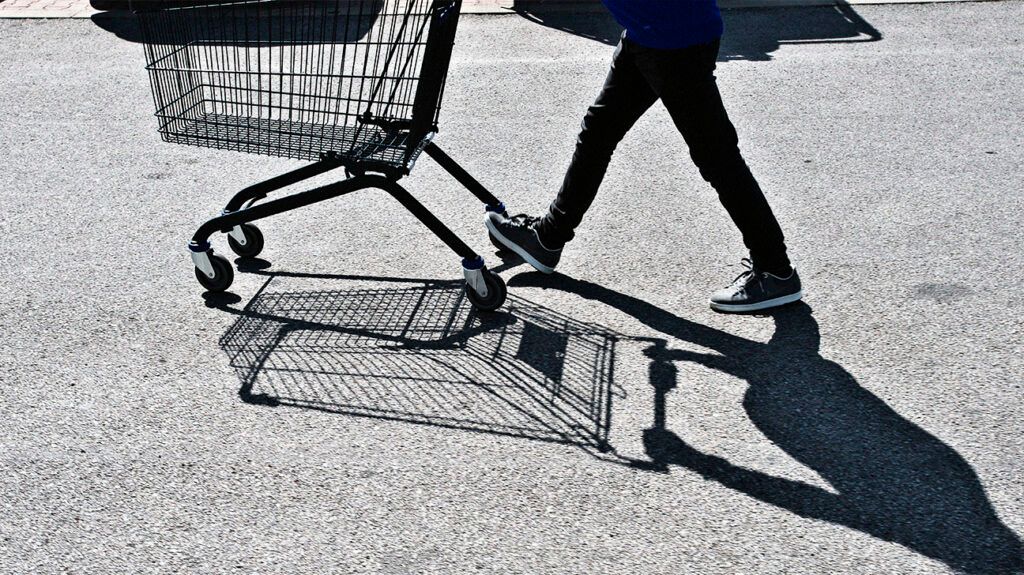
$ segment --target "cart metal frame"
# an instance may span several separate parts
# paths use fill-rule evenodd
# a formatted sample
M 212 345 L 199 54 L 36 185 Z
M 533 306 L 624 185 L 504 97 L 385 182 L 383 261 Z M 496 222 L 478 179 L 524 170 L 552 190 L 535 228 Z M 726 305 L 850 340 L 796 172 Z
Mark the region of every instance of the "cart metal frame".
M 332 96 L 299 94 L 283 86 L 287 77 L 295 84 L 295 71 L 303 62 L 282 62 L 268 83 L 261 77 L 268 72 L 245 70 L 254 49 L 281 50 L 281 37 L 261 44 L 248 40 L 253 28 L 262 33 L 263 17 L 229 20 L 220 28 L 243 47 L 234 51 L 235 69 L 223 71 L 231 55 L 222 56 L 224 42 L 210 41 L 209 24 L 183 23 L 184 10 L 272 9 L 275 0 L 185 0 L 135 0 L 133 8 L 141 23 L 156 106 L 164 141 L 306 159 L 321 147 L 316 162 L 250 186 L 236 193 L 220 214 L 198 228 L 188 245 L 199 282 L 209 291 L 224 291 L 232 284 L 234 271 L 229 261 L 214 252 L 210 239 L 216 232 L 227 233 L 229 246 L 242 258 L 255 258 L 263 248 L 263 236 L 251 222 L 373 187 L 387 192 L 462 259 L 467 297 L 477 309 L 491 311 L 503 305 L 507 291 L 501 278 L 486 268 L 482 257 L 398 183 L 410 173 L 419 155 L 425 152 L 490 210 L 505 214 L 505 205 L 434 142 L 461 9 L 461 0 L 336 0 L 313 5 L 313 10 L 364 9 L 368 4 L 392 18 L 389 38 L 386 30 L 362 40 L 368 67 L 373 52 L 377 77 L 352 73 L 315 79 L 318 86 L 338 87 L 334 107 L 346 106 L 345 112 L 326 110 L 321 101 Z M 271 193 L 337 169 L 344 169 L 346 179 L 262 203 Z M 307 126 L 290 121 L 294 114 L 312 116 L 322 122 L 348 122 L 348 127 L 320 125 L 318 134 Z M 301 21 L 303 34 L 316 25 L 327 28 L 323 21 L 298 12 L 301 3 L 294 0 L 284 8 L 315 23 Z M 323 39 L 310 39 L 289 54 L 318 55 L 323 69 L 326 52 L 309 47 Z M 245 117 L 271 108 L 287 110 L 276 119 Z M 342 81 L 359 82 L 357 95 L 342 99 Z M 242 111 L 239 117 L 201 111 L 219 106 Z M 253 141 L 279 134 L 284 141 L 278 148 Z M 193 30 L 183 37 L 172 37 L 176 28 L 202 28 L 205 37 Z M 278 33 L 271 22 L 266 30 L 284 37 L 285 23 Z M 390 101 L 374 101 L 380 93 L 390 91 Z M 314 74 L 301 74 L 300 87 Z M 349 149 L 321 149 L 340 143 Z M 420 28 L 409 21 L 418 16 Z M 336 60 L 333 45 L 329 60 Z M 255 55 L 262 68 L 263 55 Z

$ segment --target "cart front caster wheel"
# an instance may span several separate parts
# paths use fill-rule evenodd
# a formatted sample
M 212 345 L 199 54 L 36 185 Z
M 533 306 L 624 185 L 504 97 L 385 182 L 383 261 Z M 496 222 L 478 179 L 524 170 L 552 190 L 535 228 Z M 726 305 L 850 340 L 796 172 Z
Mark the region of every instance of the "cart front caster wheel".
M 245 238 L 245 245 L 241 245 L 234 236 L 228 234 L 228 244 L 234 253 L 243 258 L 255 258 L 261 253 L 264 247 L 264 238 L 262 232 L 253 224 L 246 223 L 239 226 Z
M 223 292 L 232 284 L 234 276 L 234 271 L 230 262 L 225 258 L 221 256 L 211 254 L 209 257 L 214 273 L 212 278 L 197 267 L 195 270 L 195 274 L 200 284 L 209 292 Z
M 465 287 L 466 294 L 471 303 L 477 310 L 486 312 L 498 310 L 504 303 L 507 296 L 507 290 L 506 285 L 500 276 L 486 269 L 483 274 L 484 281 L 488 292 L 487 296 L 481 297 L 468 283 Z

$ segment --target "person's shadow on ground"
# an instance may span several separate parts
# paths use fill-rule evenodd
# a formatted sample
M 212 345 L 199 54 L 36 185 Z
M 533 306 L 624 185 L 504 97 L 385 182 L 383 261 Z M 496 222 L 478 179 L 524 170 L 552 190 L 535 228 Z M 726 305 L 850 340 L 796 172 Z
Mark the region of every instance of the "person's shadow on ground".
M 974 470 L 955 450 L 903 417 L 863 387 L 845 369 L 819 355 L 820 334 L 810 306 L 800 302 L 772 313 L 777 331 L 768 343 L 755 342 L 689 321 L 640 300 L 594 284 L 565 277 L 530 273 L 514 276 L 509 285 L 559 289 L 621 310 L 663 334 L 713 350 L 709 354 L 669 349 L 665 341 L 655 340 L 645 353 L 653 360 L 650 371 L 655 398 L 653 427 L 644 432 L 644 447 L 650 461 L 637 463 L 667 472 L 670 466 L 683 466 L 723 485 L 799 515 L 850 527 L 941 561 L 959 572 L 978 574 L 1024 573 L 1021 541 L 997 516 Z M 674 361 L 694 362 L 748 381 L 749 385 L 743 405 L 753 423 L 765 436 L 796 460 L 819 473 L 838 493 L 734 465 L 725 459 L 698 451 L 665 427 L 665 396 L 677 386 Z
M 882 34 L 845 1 L 839 0 L 828 6 L 792 7 L 763 10 L 723 10 L 726 31 L 721 46 L 719 60 L 770 61 L 774 52 L 786 44 L 870 42 L 882 40 Z M 237 0 L 135 0 L 134 5 L 127 0 L 90 0 L 91 6 L 100 11 L 91 18 L 95 25 L 129 42 L 143 42 L 137 18 L 129 10 L 132 5 L 136 8 L 170 6 L 196 8 L 182 13 L 194 21 L 190 30 L 203 32 L 205 42 L 236 38 L 240 32 L 236 29 L 222 30 L 210 26 L 205 12 L 222 4 L 237 6 Z M 606 10 L 597 4 L 576 9 L 530 0 L 515 0 L 511 12 L 537 24 L 609 45 L 618 43 L 622 29 Z M 344 31 L 310 28 L 290 40 L 297 42 L 347 42 L 363 36 L 374 18 L 368 14 L 357 26 L 346 27 Z M 263 6 L 266 11 L 274 7 L 289 13 L 288 7 L 297 3 L 250 3 L 250 10 Z M 375 16 L 383 6 L 382 1 L 365 4 Z M 174 40 L 175 31 L 159 31 L 165 39 Z M 252 39 L 262 38 L 263 30 L 258 28 Z
M 882 34 L 845 1 L 837 0 L 834 4 L 825 6 L 789 7 L 754 10 L 722 10 L 726 30 L 721 47 L 719 60 L 769 61 L 780 46 L 790 44 L 869 42 L 881 40 Z M 534 23 L 609 45 L 617 45 L 622 29 L 608 12 L 596 4 L 574 10 L 563 6 L 552 6 L 536 0 L 515 0 L 512 12 Z

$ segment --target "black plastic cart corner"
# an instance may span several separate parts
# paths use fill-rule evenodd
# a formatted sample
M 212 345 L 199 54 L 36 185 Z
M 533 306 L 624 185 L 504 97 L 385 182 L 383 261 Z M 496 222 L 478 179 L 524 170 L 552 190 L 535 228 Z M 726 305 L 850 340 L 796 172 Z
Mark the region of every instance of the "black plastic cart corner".
M 422 152 L 434 159 L 492 211 L 504 212 L 504 205 L 433 142 L 459 18 L 462 0 L 137 0 L 131 4 L 140 22 L 161 136 L 169 142 L 305 160 L 316 162 L 240 191 L 228 203 L 221 214 L 198 228 L 189 245 L 199 282 L 209 291 L 224 291 L 232 284 L 234 271 L 227 259 L 215 254 L 208 239 L 216 232 L 227 233 L 229 246 L 240 258 L 256 258 L 265 242 L 254 221 L 367 188 L 380 188 L 395 198 L 462 258 L 467 296 L 476 308 L 491 311 L 501 306 L 507 294 L 503 280 L 485 267 L 483 260 L 397 182 L 410 172 Z M 256 205 L 270 193 L 341 167 L 347 176 L 338 182 Z

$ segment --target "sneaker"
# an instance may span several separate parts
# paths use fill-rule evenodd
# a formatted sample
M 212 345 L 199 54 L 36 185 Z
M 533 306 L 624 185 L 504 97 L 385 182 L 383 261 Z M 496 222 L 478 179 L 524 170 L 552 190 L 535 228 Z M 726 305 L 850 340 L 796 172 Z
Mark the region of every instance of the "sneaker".
M 509 218 L 494 212 L 488 212 L 485 223 L 492 236 L 510 250 L 516 253 L 537 270 L 550 275 L 560 260 L 562 249 L 550 250 L 542 244 L 534 226 L 541 218 L 521 214 Z
M 748 269 L 737 277 L 729 287 L 716 291 L 711 297 L 710 306 L 713 310 L 727 312 L 749 312 L 768 309 L 801 300 L 803 294 L 799 277 L 794 268 L 788 277 L 782 277 L 755 269 L 749 259 L 744 259 L 743 263 Z

